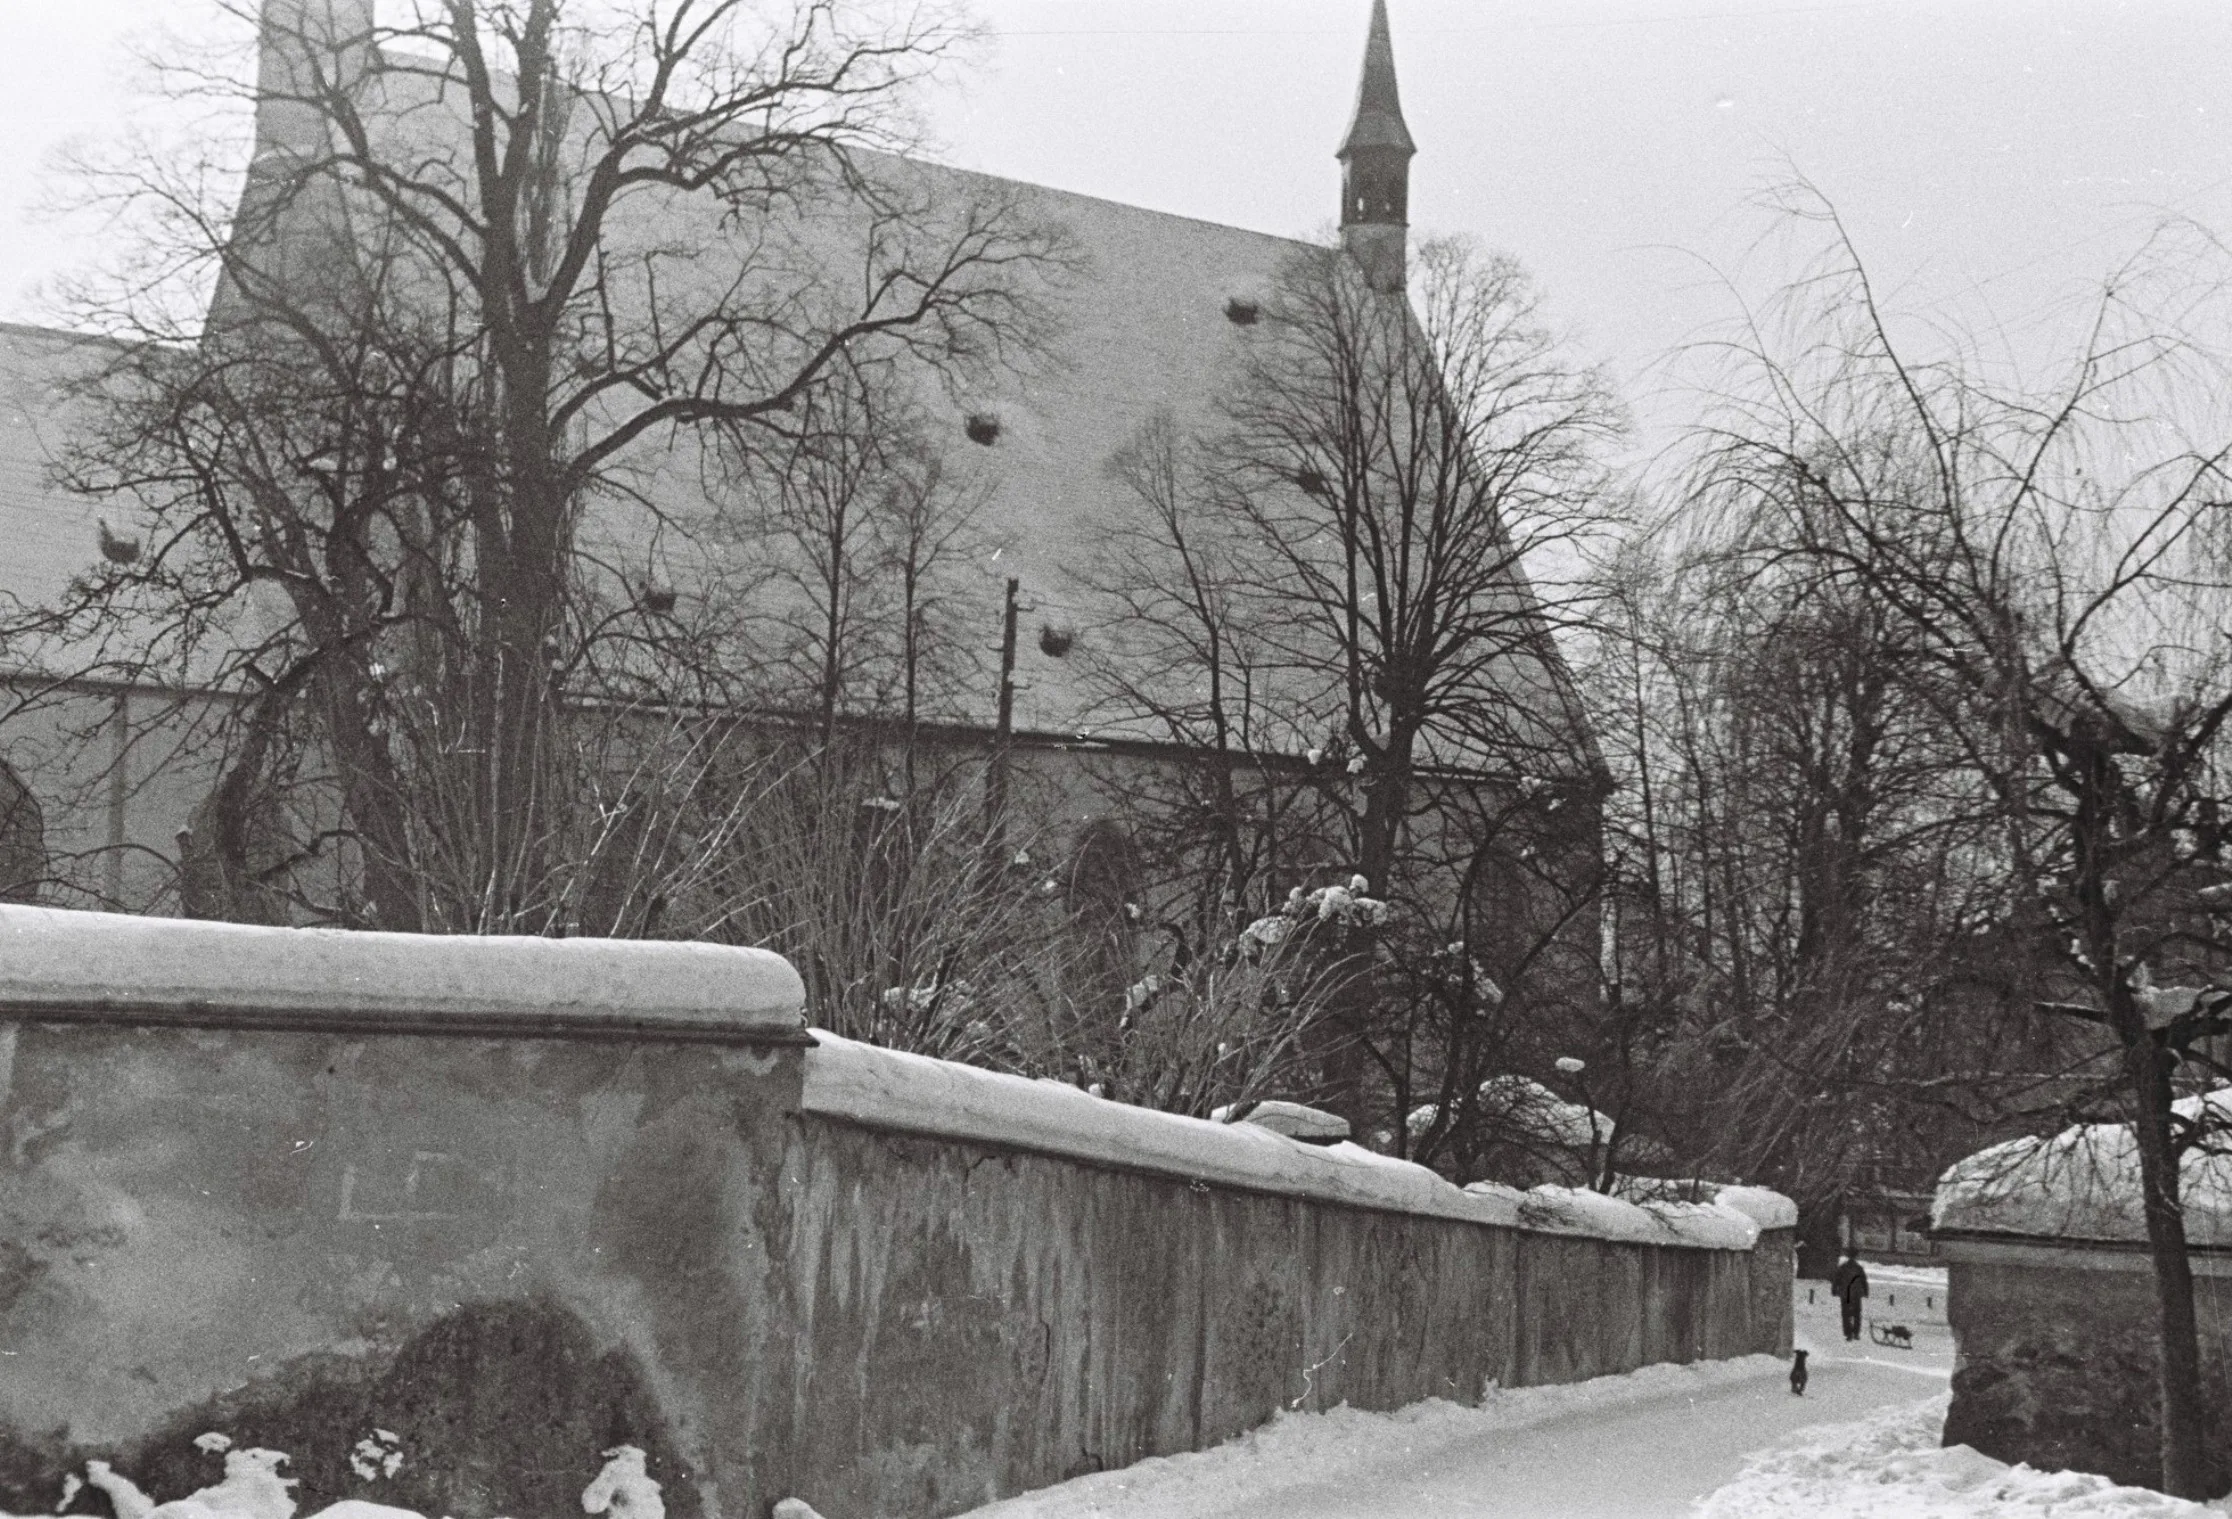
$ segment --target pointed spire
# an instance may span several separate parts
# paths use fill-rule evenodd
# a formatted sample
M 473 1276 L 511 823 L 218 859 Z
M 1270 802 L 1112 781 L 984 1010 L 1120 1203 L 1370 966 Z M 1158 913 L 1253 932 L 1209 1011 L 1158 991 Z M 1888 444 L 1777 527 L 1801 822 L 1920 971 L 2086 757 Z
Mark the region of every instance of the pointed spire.
M 1393 55 L 1386 0 L 1374 0 L 1357 106 L 1351 127 L 1336 156 L 1344 161 L 1360 149 L 1393 149 L 1407 156 L 1417 151 L 1402 115 Z
M 1393 295 L 1405 286 L 1409 162 L 1417 150 L 1404 121 L 1399 100 L 1386 0 L 1374 0 L 1357 106 L 1350 129 L 1336 155 L 1342 167 L 1341 239 L 1374 288 Z

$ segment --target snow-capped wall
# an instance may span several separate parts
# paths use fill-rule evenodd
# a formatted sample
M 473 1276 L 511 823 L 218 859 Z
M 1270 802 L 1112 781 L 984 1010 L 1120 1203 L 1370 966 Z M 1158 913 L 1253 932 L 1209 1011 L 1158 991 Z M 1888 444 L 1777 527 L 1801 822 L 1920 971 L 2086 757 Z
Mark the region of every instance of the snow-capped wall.
M 1357 1206 L 1567 1235 L 1680 1247 L 1751 1250 L 1762 1226 L 1743 1209 L 1716 1204 L 1632 1203 L 1593 1192 L 1547 1186 L 1524 1192 L 1487 1183 L 1460 1189 L 1425 1167 L 1383 1155 L 1348 1142 L 1313 1146 L 1250 1124 L 1225 1124 L 1109 1102 L 1067 1084 L 1038 1081 L 862 1044 L 815 1029 L 815 1047 L 804 1056 L 803 1110 L 882 1129 L 978 1142 L 1172 1177 Z M 1750 1188 L 1761 1199 L 1778 1195 Z
M 670 1519 L 758 1513 L 793 1495 L 830 1514 L 936 1514 L 1091 1468 L 1214 1444 L 1288 1408 L 1377 1407 L 1786 1348 L 1790 1332 L 1790 1236 L 1724 1206 L 1637 1206 L 1585 1193 L 1453 1187 L 1424 1169 L 1360 1149 L 1123 1107 L 1076 1090 L 804 1035 L 790 970 L 771 957 L 688 946 L 325 935 L 0 908 L 0 1513 L 48 1513 L 101 1464 L 164 1497 L 206 1489 L 214 1472 L 180 1431 L 224 1431 L 290 1458 L 302 1512 L 347 1519 L 576 1512 L 614 1449 L 634 1447 Z
M 1745 1213 L 1761 1231 L 1795 1229 L 1798 1222 L 1798 1210 L 1795 1201 L 1786 1195 L 1761 1187 L 1741 1185 L 1722 1185 L 1713 1189 L 1711 1199 L 1716 1205 Z
M 2078 1125 L 2046 1138 L 2024 1138 L 1994 1146 L 1957 1162 L 1940 1178 L 1933 1198 L 1932 1225 L 1934 1229 L 2049 1239 L 2144 1242 L 2137 1145 L 2129 1124 Z M 2181 1162 L 2180 1197 L 2189 1244 L 2232 1247 L 2232 1154 L 2194 1150 Z M 2202 1101 L 2225 1107 L 2225 1093 L 2181 1100 L 2176 1106 L 2188 1116 L 2197 1116 Z
M 757 1042 L 803 1042 L 803 985 L 788 961 L 766 950 L 696 943 L 484 936 L 439 936 L 244 925 L 0 905 L 0 1008 L 59 1018 L 126 1016 L 140 1022 L 337 1027 L 346 1023 L 422 1032 L 645 1032 Z
M 1938 1180 L 1931 1219 L 1948 1272 L 1947 1310 L 1963 1369 L 1955 1378 L 1944 1438 L 2005 1461 L 2099 1473 L 2125 1484 L 2150 1485 L 2159 1480 L 2159 1307 L 2143 1218 L 2137 1149 L 2128 1124 L 2094 1124 L 1994 1146 L 1957 1162 Z M 2232 1156 L 2194 1151 L 2182 1160 L 2180 1183 L 2205 1388 L 2222 1388 L 2232 1371 Z M 2205 1442 L 2212 1451 L 2232 1447 L 2232 1405 L 2214 1396 L 2205 1400 Z M 2190 1118 L 2206 1103 L 2224 1117 L 2226 1092 L 2176 1104 Z

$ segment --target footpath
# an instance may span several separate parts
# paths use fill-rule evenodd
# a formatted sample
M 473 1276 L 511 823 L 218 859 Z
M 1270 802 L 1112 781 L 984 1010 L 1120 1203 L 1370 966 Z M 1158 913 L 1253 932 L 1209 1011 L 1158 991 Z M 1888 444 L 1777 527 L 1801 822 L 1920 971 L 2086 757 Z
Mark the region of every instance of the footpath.
M 969 1519 L 1531 1519 L 1541 1515 L 1630 1519 L 1688 1515 L 1697 1499 L 1735 1479 L 1749 1457 L 1810 1426 L 1853 1421 L 1945 1392 L 1953 1351 L 1941 1314 L 1908 1316 L 1904 1283 L 1896 1311 L 1913 1333 L 1913 1350 L 1844 1343 L 1825 1291 L 1812 1306 L 1798 1293 L 1797 1341 L 1811 1350 L 1811 1380 L 1803 1398 L 1790 1393 L 1786 1364 L 1758 1356 L 1716 1368 L 1660 1368 L 1574 1387 L 1506 1392 L 1481 1411 L 1438 1406 L 1431 1416 L 1333 1414 L 1288 1420 L 1225 1447 L 1089 1477 L 978 1509 Z

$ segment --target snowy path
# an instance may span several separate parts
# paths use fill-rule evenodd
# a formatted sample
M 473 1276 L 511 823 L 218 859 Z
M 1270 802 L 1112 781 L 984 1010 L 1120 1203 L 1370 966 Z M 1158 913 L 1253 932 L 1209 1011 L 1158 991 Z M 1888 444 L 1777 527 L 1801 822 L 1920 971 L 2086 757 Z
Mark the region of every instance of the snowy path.
M 1778 1373 L 1595 1414 L 1585 1409 L 1541 1424 L 1422 1455 L 1394 1452 L 1336 1480 L 1257 1496 L 1254 1501 L 1203 1511 L 1201 1519 L 1516 1519 L 1522 1516 L 1601 1516 L 1624 1519 L 1686 1515 L 1696 1499 L 1734 1479 L 1750 1454 L 1810 1425 L 1854 1420 L 1887 1405 L 1907 1405 L 1942 1388 L 1942 1380 L 1914 1367 L 1832 1356 L 1815 1370 L 1806 1397 L 1793 1396 Z
M 966 1519 L 1512 1519 L 1517 1516 L 1617 1516 L 1622 1519 L 1688 1515 L 1695 1500 L 1736 1478 L 1747 1458 L 1810 1426 L 1859 1420 L 1880 1409 L 1908 1406 L 1944 1391 L 1952 1360 L 1951 1339 L 1940 1323 L 1912 1322 L 1917 1346 L 1911 1353 L 1843 1343 L 1831 1309 L 1806 1305 L 1800 1292 L 1796 1338 L 1813 1350 L 1811 1383 L 1803 1399 L 1790 1394 L 1785 1363 L 1764 1357 L 1697 1367 L 1662 1367 L 1567 1388 L 1524 1389 L 1498 1395 L 1478 1410 L 1433 1403 L 1389 1416 L 1347 1411 L 1288 1419 L 1212 1451 L 1145 1462 L 989 1505 Z

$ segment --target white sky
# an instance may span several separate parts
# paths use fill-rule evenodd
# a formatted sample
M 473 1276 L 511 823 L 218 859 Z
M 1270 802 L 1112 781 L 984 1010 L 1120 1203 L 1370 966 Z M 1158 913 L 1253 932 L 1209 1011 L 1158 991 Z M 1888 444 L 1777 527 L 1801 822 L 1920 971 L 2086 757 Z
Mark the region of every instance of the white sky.
M 1838 203 L 1875 269 L 1911 302 L 1955 302 L 1968 325 L 2028 321 L 2132 248 L 2166 212 L 2232 232 L 2232 7 L 2219 0 L 1888 0 L 1391 0 L 1405 110 L 1419 147 L 1411 208 L 1418 230 L 1466 231 L 1520 256 L 1546 284 L 1557 317 L 1628 377 L 1735 309 L 1712 269 L 1733 269 L 1765 224 L 1749 199 L 1772 179 L 1802 172 Z M 999 41 L 987 67 L 932 107 L 945 158 L 966 166 L 1266 231 L 1309 234 L 1337 210 L 1335 147 L 1351 106 L 1369 0 L 978 0 Z M 36 321 L 52 313 L 41 282 L 105 256 L 98 225 L 37 217 L 55 151 L 69 138 L 107 138 L 154 110 L 134 89 L 125 45 L 157 28 L 207 26 L 205 0 L 0 0 L 0 317 Z M 1756 266 L 1738 282 L 1756 296 L 1773 280 Z

